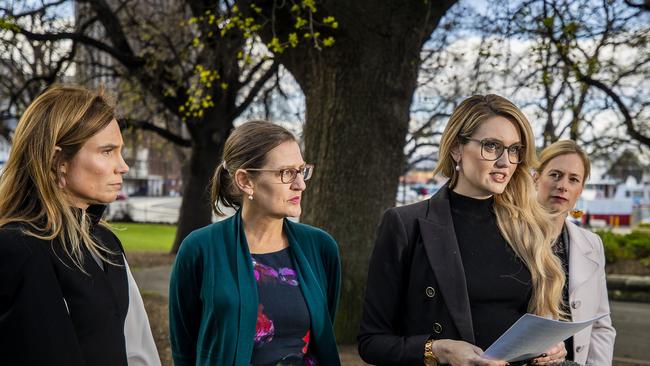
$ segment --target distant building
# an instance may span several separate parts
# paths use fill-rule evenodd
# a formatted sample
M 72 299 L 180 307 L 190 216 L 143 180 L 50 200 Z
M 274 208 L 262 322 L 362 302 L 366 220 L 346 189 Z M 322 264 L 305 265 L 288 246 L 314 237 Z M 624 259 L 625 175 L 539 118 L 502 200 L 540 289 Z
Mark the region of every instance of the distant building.
M 600 175 L 597 168 L 586 184 L 582 194 L 575 207 L 587 213 L 582 218 L 584 223 L 605 225 L 612 226 L 628 226 L 638 222 L 650 220 L 650 171 L 635 171 L 636 174 L 627 176 L 624 182 L 606 174 Z M 634 176 L 641 176 L 644 180 L 639 181 Z

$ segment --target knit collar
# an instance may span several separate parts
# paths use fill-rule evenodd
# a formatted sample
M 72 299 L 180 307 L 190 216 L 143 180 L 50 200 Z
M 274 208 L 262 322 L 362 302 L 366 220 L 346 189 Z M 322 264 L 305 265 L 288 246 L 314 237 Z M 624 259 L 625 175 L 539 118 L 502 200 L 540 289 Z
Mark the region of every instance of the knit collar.
M 466 211 L 481 211 L 483 212 L 488 211 L 492 208 L 494 201 L 494 196 L 490 196 L 489 198 L 481 199 L 474 198 L 462 195 L 457 193 L 450 189 L 449 190 L 450 205 L 455 209 Z

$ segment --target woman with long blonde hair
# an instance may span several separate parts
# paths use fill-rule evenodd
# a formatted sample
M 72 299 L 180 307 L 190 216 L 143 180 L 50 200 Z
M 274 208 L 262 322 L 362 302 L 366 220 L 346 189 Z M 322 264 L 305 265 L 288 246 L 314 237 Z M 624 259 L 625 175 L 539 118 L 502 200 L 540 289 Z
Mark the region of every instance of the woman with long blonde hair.
M 122 176 L 129 170 L 121 155 L 123 141 L 113 108 L 101 93 L 74 86 L 53 86 L 35 99 L 25 111 L 15 131 L 11 153 L 0 178 L 0 353 L 3 363 L 21 365 L 160 365 L 141 297 L 126 262 L 121 244 L 107 226 L 100 221 L 105 205 L 115 200 L 122 186 Z
M 449 181 L 430 200 L 387 210 L 381 222 L 370 263 L 359 342 L 359 353 L 366 362 L 379 365 L 505 365 L 507 360 L 489 360 L 481 356 L 483 351 L 526 312 L 561 319 L 560 301 L 564 278 L 561 264 L 550 249 L 554 238 L 549 216 L 536 200 L 530 171 L 536 162 L 533 133 L 527 118 L 513 103 L 497 95 L 477 95 L 464 100 L 454 111 L 441 137 L 438 164 L 434 172 L 443 174 Z M 561 342 L 533 361 L 540 365 L 562 362 L 566 351 Z

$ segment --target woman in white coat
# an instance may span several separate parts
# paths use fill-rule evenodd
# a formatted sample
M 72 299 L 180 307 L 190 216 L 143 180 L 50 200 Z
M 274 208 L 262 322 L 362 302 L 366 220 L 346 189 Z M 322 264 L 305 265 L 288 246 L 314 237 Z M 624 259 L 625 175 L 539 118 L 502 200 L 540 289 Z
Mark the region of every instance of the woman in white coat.
M 589 231 L 579 227 L 567 220 L 568 213 L 573 208 L 582 191 L 590 171 L 590 163 L 586 153 L 572 140 L 561 140 L 550 145 L 541 152 L 535 178 L 539 202 L 556 214 L 555 225 L 558 238 L 554 250 L 562 261 L 567 277 L 564 293 L 564 310 L 575 322 L 610 313 L 606 283 L 604 249 L 600 237 Z M 566 359 L 585 365 L 612 365 L 614 342 L 616 333 L 611 323 L 609 314 L 564 342 L 568 353 Z

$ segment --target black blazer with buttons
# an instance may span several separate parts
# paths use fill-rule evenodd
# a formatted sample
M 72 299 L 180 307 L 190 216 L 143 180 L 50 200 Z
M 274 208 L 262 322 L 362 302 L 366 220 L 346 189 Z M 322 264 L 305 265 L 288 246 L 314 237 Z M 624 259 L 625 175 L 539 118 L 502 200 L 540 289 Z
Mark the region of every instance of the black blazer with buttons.
M 429 338 L 462 340 L 471 343 L 475 343 L 466 281 L 451 215 L 447 186 L 443 186 L 430 200 L 386 210 L 378 228 L 375 245 L 370 261 L 362 318 L 358 340 L 359 353 L 365 362 L 377 365 L 423 365 L 424 342 Z
M 93 366 L 127 366 L 124 330 L 124 325 L 129 302 L 127 276 L 120 242 L 110 230 L 97 224 L 98 216 L 91 216 L 95 218 L 90 231 L 97 241 L 113 252 L 108 256 L 117 265 L 105 265 L 101 269 L 88 250 L 84 249 L 84 273 L 72 263 L 62 250 L 60 244 L 38 239 L 23 233 L 24 224 L 10 224 L 0 228 L 0 364 L 4 365 Z M 96 208 L 100 216 L 102 208 L 92 207 L 88 212 Z

